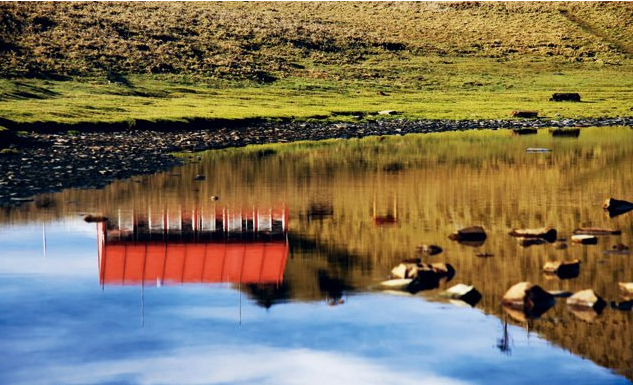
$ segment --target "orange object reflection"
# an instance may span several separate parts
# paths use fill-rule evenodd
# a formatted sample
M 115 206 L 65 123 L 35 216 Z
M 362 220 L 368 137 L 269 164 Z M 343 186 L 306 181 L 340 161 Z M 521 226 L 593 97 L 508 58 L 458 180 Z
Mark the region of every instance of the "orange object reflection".
M 195 209 L 187 212 L 180 210 L 177 214 L 165 212 L 130 213 L 127 217 L 119 215 L 105 223 L 98 223 L 98 247 L 100 283 L 108 285 L 131 285 L 152 282 L 158 285 L 180 283 L 278 283 L 282 281 L 289 249 L 287 238 L 287 213 L 285 209 L 259 211 L 255 210 L 230 212 L 225 209 L 208 213 Z

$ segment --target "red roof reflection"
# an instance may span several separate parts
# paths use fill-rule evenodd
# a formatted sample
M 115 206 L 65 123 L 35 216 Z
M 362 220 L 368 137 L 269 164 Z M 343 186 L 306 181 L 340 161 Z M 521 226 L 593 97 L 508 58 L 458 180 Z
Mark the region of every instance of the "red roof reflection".
M 127 229 L 121 224 L 125 222 L 120 215 L 114 221 L 98 224 L 100 283 L 110 285 L 131 285 L 151 282 L 160 285 L 174 283 L 278 283 L 282 281 L 289 249 L 286 234 L 287 215 L 285 210 L 266 211 L 270 226 L 262 226 L 262 220 L 256 211 L 234 214 L 244 226 L 222 227 L 222 223 L 236 222 L 235 218 L 220 217 L 227 213 L 223 210 L 217 217 L 218 226 L 206 232 L 201 224 L 205 218 L 196 209 L 188 215 L 179 215 L 180 225 L 178 232 L 182 234 L 182 228 L 191 230 L 174 240 L 174 230 L 169 228 L 153 228 L 147 218 L 152 218 L 152 214 L 131 213 L 132 218 Z M 207 222 L 216 222 L 213 212 Z M 265 230 L 256 231 L 258 221 Z M 156 223 L 167 223 L 166 219 Z M 168 213 L 162 213 L 167 219 Z M 277 233 L 271 232 L 277 228 Z

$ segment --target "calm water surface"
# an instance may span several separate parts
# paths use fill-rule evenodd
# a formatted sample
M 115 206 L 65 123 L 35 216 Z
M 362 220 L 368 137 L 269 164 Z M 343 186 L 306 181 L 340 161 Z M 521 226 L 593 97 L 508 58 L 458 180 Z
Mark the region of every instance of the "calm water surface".
M 616 282 L 633 280 L 632 255 L 607 252 L 617 243 L 633 246 L 632 212 L 611 219 L 602 212 L 601 202 L 609 196 L 633 201 L 633 130 L 626 128 L 583 128 L 579 138 L 553 138 L 547 129 L 529 136 L 512 136 L 509 132 L 483 131 L 293 144 L 209 152 L 169 172 L 114 183 L 102 190 L 72 190 L 41 197 L 27 206 L 0 212 L 0 384 L 522 384 L 629 384 L 633 378 L 633 313 L 607 308 L 600 314 L 572 313 L 563 299 L 537 319 L 503 309 L 499 299 L 512 284 L 529 279 L 549 290 L 575 291 L 591 287 L 608 301 L 621 301 Z M 380 290 L 379 284 L 402 259 L 415 257 L 417 245 L 439 244 L 445 252 L 424 260 L 451 263 L 456 275 L 436 288 L 413 294 Z M 523 247 L 507 234 L 512 228 L 554 226 L 561 238 L 569 238 L 573 229 L 583 226 L 619 228 L 623 235 L 600 237 L 598 245 L 572 245 L 561 251 L 550 244 Z M 438 293 L 457 283 L 473 284 L 484 296 L 475 306 L 443 299 Z M 579 277 L 564 280 L 542 274 L 541 267 L 547 260 L 581 260 Z M 484 226 L 489 238 L 479 246 L 461 245 L 446 238 L 454 231 L 471 224 Z M 107 223 L 85 223 L 82 216 L 97 213 L 110 218 Z M 527 153 L 529 147 L 548 148 L 551 152 Z

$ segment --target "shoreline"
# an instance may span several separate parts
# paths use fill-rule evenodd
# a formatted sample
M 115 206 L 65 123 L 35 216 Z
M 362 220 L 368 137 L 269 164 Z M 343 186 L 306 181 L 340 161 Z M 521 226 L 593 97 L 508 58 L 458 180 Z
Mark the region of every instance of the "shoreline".
M 202 129 L 197 126 L 178 125 L 171 131 L 143 128 L 111 131 L 96 130 L 72 134 L 66 133 L 32 132 L 24 137 L 16 136 L 14 130 L 4 131 L 5 135 L 12 135 L 18 140 L 17 153 L 0 155 L 0 207 L 8 208 L 35 200 L 36 195 L 58 192 L 68 188 L 101 188 L 114 181 L 164 171 L 182 164 L 183 160 L 171 155 L 176 152 L 192 152 L 250 145 L 291 142 L 308 140 L 345 139 L 385 135 L 398 135 L 481 129 L 560 128 L 573 127 L 618 126 L 633 126 L 633 117 L 618 118 L 569 119 L 551 120 L 542 119 L 524 120 L 416 120 L 392 119 L 358 123 L 334 123 L 293 121 L 265 122 L 255 119 L 250 119 L 242 125 L 228 124 Z

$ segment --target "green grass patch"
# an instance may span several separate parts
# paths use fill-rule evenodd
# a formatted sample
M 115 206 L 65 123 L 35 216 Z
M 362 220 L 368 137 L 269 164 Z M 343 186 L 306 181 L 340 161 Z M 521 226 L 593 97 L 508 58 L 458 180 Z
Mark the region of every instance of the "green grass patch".
M 292 118 L 299 120 L 353 121 L 380 118 L 375 114 L 381 110 L 396 110 L 400 119 L 509 119 L 511 110 L 536 110 L 540 117 L 559 118 L 631 116 L 633 103 L 633 67 L 629 65 L 620 67 L 591 65 L 546 66 L 541 64 L 519 63 L 510 65 L 489 59 L 458 59 L 448 64 L 429 62 L 433 64 L 419 81 L 390 82 L 386 79 L 345 81 L 318 80 L 293 77 L 265 85 L 252 82 L 191 82 L 179 76 L 131 76 L 129 85 L 108 83 L 96 78 L 56 81 L 33 79 L 8 80 L 0 78 L 0 116 L 18 122 L 55 122 L 71 124 L 90 122 L 125 122 L 132 128 L 136 120 L 161 121 L 183 121 L 196 118 L 237 120 L 255 118 L 273 119 Z M 579 92 L 583 102 L 549 102 L 552 92 Z M 13 97 L 16 88 L 37 89 L 44 97 Z M 401 74 L 404 80 L 417 76 L 410 62 L 410 68 Z

